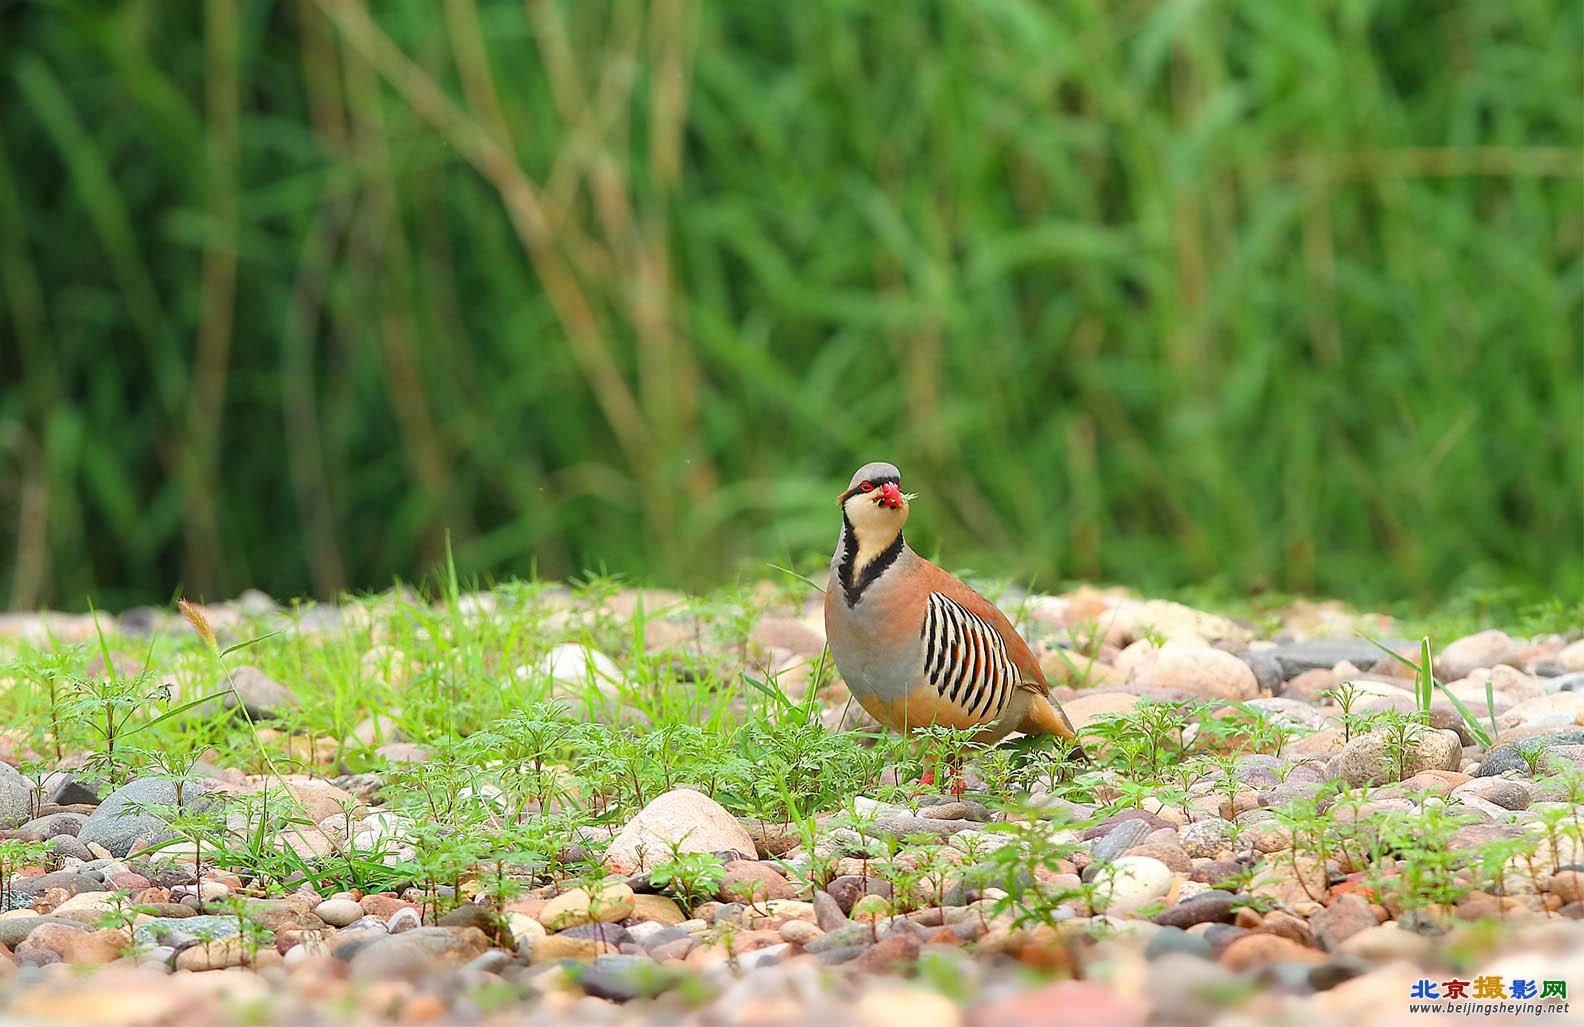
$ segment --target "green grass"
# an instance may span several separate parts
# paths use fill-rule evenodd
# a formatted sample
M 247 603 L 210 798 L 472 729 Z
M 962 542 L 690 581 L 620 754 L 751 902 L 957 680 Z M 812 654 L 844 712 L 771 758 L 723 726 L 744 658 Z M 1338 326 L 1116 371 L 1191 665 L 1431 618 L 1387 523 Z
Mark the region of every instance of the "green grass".
M 1369 890 L 1394 912 L 1454 926 L 1454 939 L 1474 945 L 1450 911 L 1474 891 L 1528 895 L 1583 844 L 1584 774 L 1537 767 L 1536 799 L 1523 836 L 1464 847 L 1451 842 L 1469 818 L 1454 805 L 1357 814 L 1374 795 L 1334 782 L 1304 785 L 1286 805 L 1232 818 L 1253 787 L 1242 775 L 1245 757 L 1288 755 L 1277 774 L 1284 782 L 1296 765 L 1287 747 L 1309 732 L 1281 714 L 1243 703 L 1146 701 L 1093 727 L 1085 745 L 1095 762 L 1077 766 L 1046 750 L 1005 747 L 971 756 L 982 784 L 971 794 L 1000 815 L 984 832 L 941 841 L 874 837 L 875 809 L 860 797 L 918 806 L 917 774 L 963 748 L 956 732 L 933 732 L 919 742 L 830 731 L 823 724 L 824 657 L 806 695 L 767 668 L 749 636 L 760 617 L 794 615 L 806 590 L 775 585 L 672 600 L 650 593 L 647 602 L 609 578 L 586 578 L 572 586 L 513 581 L 482 592 L 464 592 L 450 569 L 428 596 L 402 589 L 349 604 L 339 630 L 309 633 L 268 619 L 216 625 L 193 613 L 194 631 L 143 640 L 107 633 L 90 644 L 38 646 L 0 638 L 0 717 L 29 777 L 39 778 L 70 756 L 111 777 L 162 776 L 188 783 L 187 800 L 148 808 L 178 833 L 165 855 L 187 866 L 216 865 L 238 874 L 247 889 L 227 910 L 248 917 L 248 901 L 310 884 L 320 892 L 421 889 L 428 918 L 441 916 L 463 896 L 482 895 L 503 919 L 507 904 L 531 888 L 598 885 L 603 844 L 647 801 L 679 784 L 700 788 L 737 815 L 777 823 L 804 844 L 782 864 L 803 893 L 857 867 L 890 883 L 897 897 L 881 913 L 945 907 L 944 893 L 956 883 L 981 893 L 975 915 L 1006 930 L 1055 929 L 1074 914 L 1107 910 L 1108 876 L 1073 877 L 1077 831 L 1125 809 L 1234 819 L 1229 848 L 1248 849 L 1240 834 L 1280 826 L 1294 841 L 1257 857 L 1231 886 L 1259 910 L 1330 901 L 1320 866 Z M 192 802 L 200 758 L 276 780 L 295 773 L 378 772 L 389 832 L 316 858 L 289 847 L 314 833 L 314 819 L 277 791 L 205 806 Z M 266 724 L 193 707 L 193 698 L 223 692 L 244 660 L 293 688 L 302 703 L 289 717 Z M 1323 726 L 1385 733 L 1388 780 L 1402 780 L 1419 719 L 1399 712 L 1356 713 L 1340 693 Z M 657 883 L 691 911 L 711 899 L 722 878 L 713 856 L 657 853 Z M 617 682 L 555 685 L 535 668 L 556 643 L 597 646 L 623 667 Z M 425 763 L 402 763 L 375 750 L 391 736 L 355 740 L 355 726 L 370 715 L 431 754 Z M 44 844 L 0 843 L 0 892 L 14 872 L 51 860 Z M 354 837 L 365 813 L 352 803 L 328 819 Z M 648 644 L 679 624 L 686 629 L 667 647 Z M 1535 899 L 1513 916 L 1516 924 L 1542 912 Z M 853 832 L 831 850 L 836 828 Z
M 399 1 L 374 7 L 325 0 L 188 7 L 129 0 L 11 9 L 0 50 L 0 601 L 10 606 L 164 603 L 177 591 L 213 599 L 255 585 L 281 596 L 376 588 L 439 561 L 448 532 L 464 573 L 569 575 L 590 566 L 693 587 L 729 580 L 741 559 L 801 560 L 834 538 L 830 498 L 862 459 L 893 458 L 920 494 L 913 535 L 923 548 L 1020 578 L 1116 580 L 1153 590 L 1205 582 L 1436 606 L 1447 594 L 1514 589 L 1524 602 L 1581 592 L 1581 466 L 1581 70 L 1584 16 L 1563 1 L 1321 4 L 1129 2 L 723 5 Z

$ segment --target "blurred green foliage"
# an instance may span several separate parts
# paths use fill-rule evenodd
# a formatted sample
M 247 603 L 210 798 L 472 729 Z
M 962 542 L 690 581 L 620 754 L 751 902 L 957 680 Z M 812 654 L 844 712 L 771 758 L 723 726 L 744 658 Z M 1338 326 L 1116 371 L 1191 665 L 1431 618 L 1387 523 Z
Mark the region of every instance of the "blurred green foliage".
M 893 459 L 920 493 L 912 538 L 953 565 L 1040 579 L 1095 578 L 1157 588 L 1211 582 L 1383 600 L 1485 588 L 1579 594 L 1581 507 L 1584 18 L 1576 1 L 952 0 L 913 3 L 476 0 L 94 0 L 0 5 L 0 604 L 112 604 L 263 589 L 324 595 L 424 573 L 451 536 L 463 572 L 568 574 L 590 566 L 683 585 L 723 580 L 745 559 L 803 559 L 835 541 L 834 495 L 862 460 Z

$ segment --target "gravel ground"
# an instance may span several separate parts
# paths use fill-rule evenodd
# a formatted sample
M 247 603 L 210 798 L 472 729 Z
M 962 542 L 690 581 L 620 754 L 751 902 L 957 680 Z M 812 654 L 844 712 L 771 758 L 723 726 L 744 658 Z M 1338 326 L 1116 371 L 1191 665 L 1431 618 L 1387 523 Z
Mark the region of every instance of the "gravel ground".
M 258 729 L 297 764 L 263 776 L 218 752 L 178 800 L 172 782 L 147 774 L 115 790 L 99 786 L 76 756 L 63 759 L 43 787 L 6 764 L 27 765 L 27 741 L 12 731 L 0 751 L 0 843 L 48 840 L 49 856 L 0 867 L 7 884 L 0 920 L 0 1022 L 7 1024 L 637 1023 L 882 1025 L 1399 1024 L 1450 1022 L 1584 1023 L 1584 859 L 1579 827 L 1584 774 L 1584 643 L 1577 632 L 1521 637 L 1485 630 L 1438 647 L 1429 716 L 1417 719 L 1414 670 L 1358 635 L 1365 632 L 1415 662 L 1420 653 L 1389 618 L 1300 603 L 1253 624 L 1167 602 L 1086 589 L 1068 595 L 1019 597 L 1020 623 L 1097 765 L 1054 769 L 1045 782 L 1010 788 L 981 762 L 968 764 L 965 794 L 929 794 L 906 782 L 816 814 L 806 831 L 732 814 L 701 781 L 681 781 L 577 840 L 587 861 L 577 877 L 514 867 L 515 889 L 492 896 L 477 875 L 437 889 L 335 890 L 301 882 L 271 895 L 233 870 L 194 866 L 190 849 L 149 850 L 174 834 L 148 803 L 220 804 L 285 786 L 301 816 L 271 844 L 288 846 L 311 862 L 363 851 L 394 865 L 421 843 L 423 822 L 391 805 L 403 765 L 435 759 L 434 745 L 378 739 L 385 761 L 372 770 L 338 755 L 335 739 L 296 738 L 291 717 L 307 688 L 251 670 L 223 700 L 277 726 Z M 809 679 L 824 639 L 815 604 L 771 608 L 752 624 L 743 657 L 791 680 Z M 589 635 L 550 621 L 566 637 L 541 653 L 548 678 L 620 683 L 636 655 L 596 650 Z M 19 648 L 89 639 L 92 621 L 62 614 L 0 616 L 0 637 Z M 297 644 L 365 629 L 367 612 L 321 607 L 289 619 Z M 866 728 L 838 681 L 815 680 L 815 700 L 829 732 Z M 257 595 L 205 610 L 221 634 L 279 616 Z M 643 656 L 696 645 L 699 635 L 680 616 L 646 623 Z M 164 611 L 133 611 L 120 618 L 117 639 L 180 634 L 183 622 Z M 622 630 L 637 610 L 685 598 L 615 592 L 596 603 Z M 364 654 L 381 675 L 412 661 L 372 632 Z M 646 714 L 614 701 L 593 716 L 642 734 Z M 687 854 L 702 876 L 688 889 L 655 871 Z M 499 616 L 489 595 L 463 597 L 470 616 Z

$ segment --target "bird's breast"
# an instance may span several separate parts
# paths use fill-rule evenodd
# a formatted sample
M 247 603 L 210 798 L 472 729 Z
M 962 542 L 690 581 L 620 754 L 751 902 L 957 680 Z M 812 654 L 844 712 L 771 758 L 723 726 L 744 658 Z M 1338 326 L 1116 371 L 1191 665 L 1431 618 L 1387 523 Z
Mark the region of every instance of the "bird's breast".
M 826 608 L 827 637 L 835 663 L 849 689 L 861 701 L 873 696 L 886 701 L 901 699 L 923 682 L 923 659 L 922 640 L 916 631 L 905 630 L 884 600 L 872 590 L 851 607 L 837 594 L 828 596 Z

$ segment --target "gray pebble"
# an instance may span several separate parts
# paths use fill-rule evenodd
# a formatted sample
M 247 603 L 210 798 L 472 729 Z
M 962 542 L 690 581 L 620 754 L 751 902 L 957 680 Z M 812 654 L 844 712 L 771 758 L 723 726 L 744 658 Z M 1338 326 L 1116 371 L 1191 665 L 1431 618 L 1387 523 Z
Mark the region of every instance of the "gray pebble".
M 1093 842 L 1090 852 L 1093 860 L 1097 863 L 1110 863 L 1141 843 L 1152 832 L 1153 827 L 1143 820 L 1130 818 L 1118 822 L 1102 837 Z
M 1170 954 L 1185 954 L 1209 961 L 1215 957 L 1211 943 L 1203 937 L 1189 932 L 1179 927 L 1163 926 L 1160 930 L 1156 931 L 1145 947 L 1145 958 L 1152 961 L 1160 959 Z

